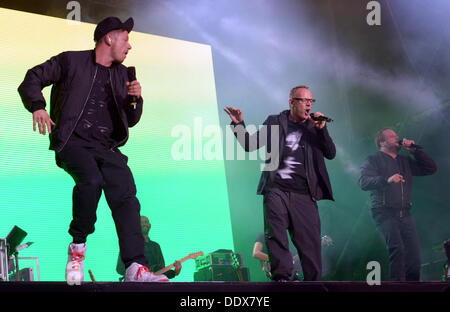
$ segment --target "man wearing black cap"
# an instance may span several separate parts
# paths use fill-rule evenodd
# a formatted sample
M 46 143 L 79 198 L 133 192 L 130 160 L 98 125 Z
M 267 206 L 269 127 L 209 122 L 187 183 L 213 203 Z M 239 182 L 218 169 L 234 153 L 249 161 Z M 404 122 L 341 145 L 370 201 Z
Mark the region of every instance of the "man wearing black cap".
M 146 267 L 147 262 L 144 253 L 144 243 L 140 226 L 140 205 L 136 195 L 136 189 L 132 173 L 127 165 L 127 157 L 120 152 L 118 148 L 126 143 L 129 135 L 128 128 L 136 125 L 142 114 L 143 100 L 141 96 L 141 87 L 138 81 L 129 81 L 126 66 L 122 65 L 131 47 L 127 37 L 134 25 L 132 17 L 123 23 L 117 17 L 108 17 L 98 24 L 94 32 L 95 50 L 64 52 L 29 70 L 18 90 L 26 109 L 33 114 L 33 131 L 38 127 L 40 133 L 44 135 L 48 130 L 50 141 L 50 149 L 54 150 L 57 165 L 69 173 L 75 181 L 73 192 L 73 216 L 69 231 L 74 240 L 69 246 L 69 257 L 66 269 L 66 280 L 71 284 L 78 284 L 84 280 L 83 266 L 86 249 L 85 241 L 88 235 L 94 232 L 97 205 L 103 190 L 114 220 L 119 240 L 120 252 L 127 268 L 126 281 L 148 282 L 153 281 L 168 281 L 167 277 L 153 275 Z M 44 87 L 52 85 L 49 116 L 46 110 L 46 103 L 41 91 Z

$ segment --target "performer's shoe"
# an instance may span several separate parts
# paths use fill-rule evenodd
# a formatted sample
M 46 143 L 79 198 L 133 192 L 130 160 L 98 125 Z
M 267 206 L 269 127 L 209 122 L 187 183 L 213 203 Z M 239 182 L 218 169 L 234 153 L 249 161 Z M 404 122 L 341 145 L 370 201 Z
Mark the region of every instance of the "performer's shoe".
M 169 279 L 163 274 L 159 275 L 155 275 L 155 274 L 149 271 L 147 267 L 139 264 L 135 262 L 134 262 L 126 269 L 125 282 L 169 282 Z
M 84 262 L 86 250 L 86 244 L 76 244 L 72 243 L 69 245 L 68 256 L 68 261 L 66 267 L 66 280 L 69 285 L 75 285 L 73 284 L 80 285 L 84 280 Z

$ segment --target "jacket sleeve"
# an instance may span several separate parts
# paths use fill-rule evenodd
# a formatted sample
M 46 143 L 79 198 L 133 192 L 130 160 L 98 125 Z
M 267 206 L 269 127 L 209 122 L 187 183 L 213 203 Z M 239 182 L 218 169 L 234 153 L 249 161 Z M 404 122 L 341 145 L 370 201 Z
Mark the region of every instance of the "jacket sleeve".
M 142 115 L 143 109 L 143 99 L 141 96 L 137 101 L 135 107 L 130 103 L 126 105 L 125 110 L 127 118 L 128 123 L 128 127 L 132 127 L 138 123 Z
M 25 107 L 28 111 L 33 112 L 39 109 L 45 109 L 46 103 L 45 99 L 42 93 L 42 89 L 61 80 L 63 74 L 64 52 L 53 57 L 47 61 L 28 70 L 23 81 L 18 88 L 18 91 Z
M 335 158 L 336 154 L 336 148 L 334 143 L 331 137 L 330 136 L 326 126 L 324 128 L 317 131 L 319 136 L 320 145 L 320 149 L 322 150 L 324 157 L 325 157 L 330 160 Z
M 247 130 L 244 121 L 240 123 L 236 124 L 233 122 L 231 122 L 231 129 L 233 132 L 239 143 L 243 148 L 247 152 L 252 152 L 266 145 L 269 141 L 271 133 L 271 128 L 269 124 L 269 119 L 268 117 L 264 123 L 263 122 L 263 127 L 255 132 L 256 133 L 250 134 Z
M 410 157 L 409 156 L 409 161 L 413 177 L 414 176 L 421 176 L 434 174 L 437 170 L 437 167 L 435 163 L 425 152 L 418 150 L 417 150 L 413 153 L 414 159 Z
M 378 168 L 374 163 L 373 157 L 368 157 L 361 168 L 361 172 L 360 177 L 358 182 L 361 189 L 365 191 L 370 190 L 381 189 L 388 185 L 387 177 L 381 175 Z
M 130 96 L 127 96 L 126 101 L 123 108 L 126 114 L 127 119 L 128 123 L 128 127 L 132 127 L 136 125 L 139 121 L 142 115 L 143 109 L 143 97 L 138 98 L 136 102 L 136 105 L 131 105 L 132 100 Z M 123 79 L 124 83 L 129 80 L 128 73 L 128 69 L 126 66 L 122 65 L 120 66 L 121 70 L 121 74 L 123 75 Z

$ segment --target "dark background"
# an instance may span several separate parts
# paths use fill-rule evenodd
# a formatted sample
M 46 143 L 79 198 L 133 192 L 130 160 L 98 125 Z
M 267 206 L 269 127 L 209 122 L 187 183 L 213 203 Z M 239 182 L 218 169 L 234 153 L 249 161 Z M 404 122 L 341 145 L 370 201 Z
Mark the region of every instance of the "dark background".
M 313 109 L 335 118 L 328 128 L 337 146 L 337 157 L 327 164 L 336 201 L 319 202 L 323 233 L 333 238 L 334 246 L 324 247 L 324 280 L 366 280 L 366 263 L 375 259 L 382 264 L 382 279 L 387 280 L 387 252 L 370 216 L 367 193 L 358 188 L 359 169 L 366 156 L 376 151 L 373 139 L 378 130 L 390 126 L 402 137 L 413 139 L 437 162 L 438 171 L 434 176 L 416 178 L 413 191 L 413 210 L 419 235 L 423 261 L 422 279 L 427 280 L 440 280 L 445 254 L 431 249 L 450 237 L 450 223 L 448 178 L 450 163 L 448 142 L 450 109 L 449 67 L 450 61 L 450 2 L 445 0 L 422 1 L 418 0 L 379 1 L 381 8 L 381 25 L 369 26 L 366 21 L 368 1 L 362 0 L 280 0 L 153 1 L 81 0 L 81 21 L 95 24 L 105 17 L 113 15 L 123 19 L 133 16 L 136 31 L 207 44 L 212 46 L 217 96 L 221 124 L 224 128 L 230 121 L 222 109 L 227 105 L 242 108 L 246 124 L 260 125 L 267 116 L 288 108 L 288 92 L 294 85 L 307 84 L 318 102 Z M 265 281 L 257 260 L 252 258 L 253 241 L 263 229 L 261 197 L 256 195 L 260 160 L 225 161 L 235 250 L 243 255 L 253 281 Z M 67 17 L 66 0 L 7 0 L 0 3 L 3 7 L 63 18 Z

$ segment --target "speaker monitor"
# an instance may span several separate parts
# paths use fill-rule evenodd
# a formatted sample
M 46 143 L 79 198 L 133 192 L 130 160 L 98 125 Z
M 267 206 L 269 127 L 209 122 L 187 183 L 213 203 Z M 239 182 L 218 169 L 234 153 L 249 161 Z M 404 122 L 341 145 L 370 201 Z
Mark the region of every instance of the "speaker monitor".
M 239 271 L 232 266 L 226 265 L 212 265 L 201 269 L 194 273 L 194 281 L 242 281 L 249 281 L 249 268 L 241 267 Z

